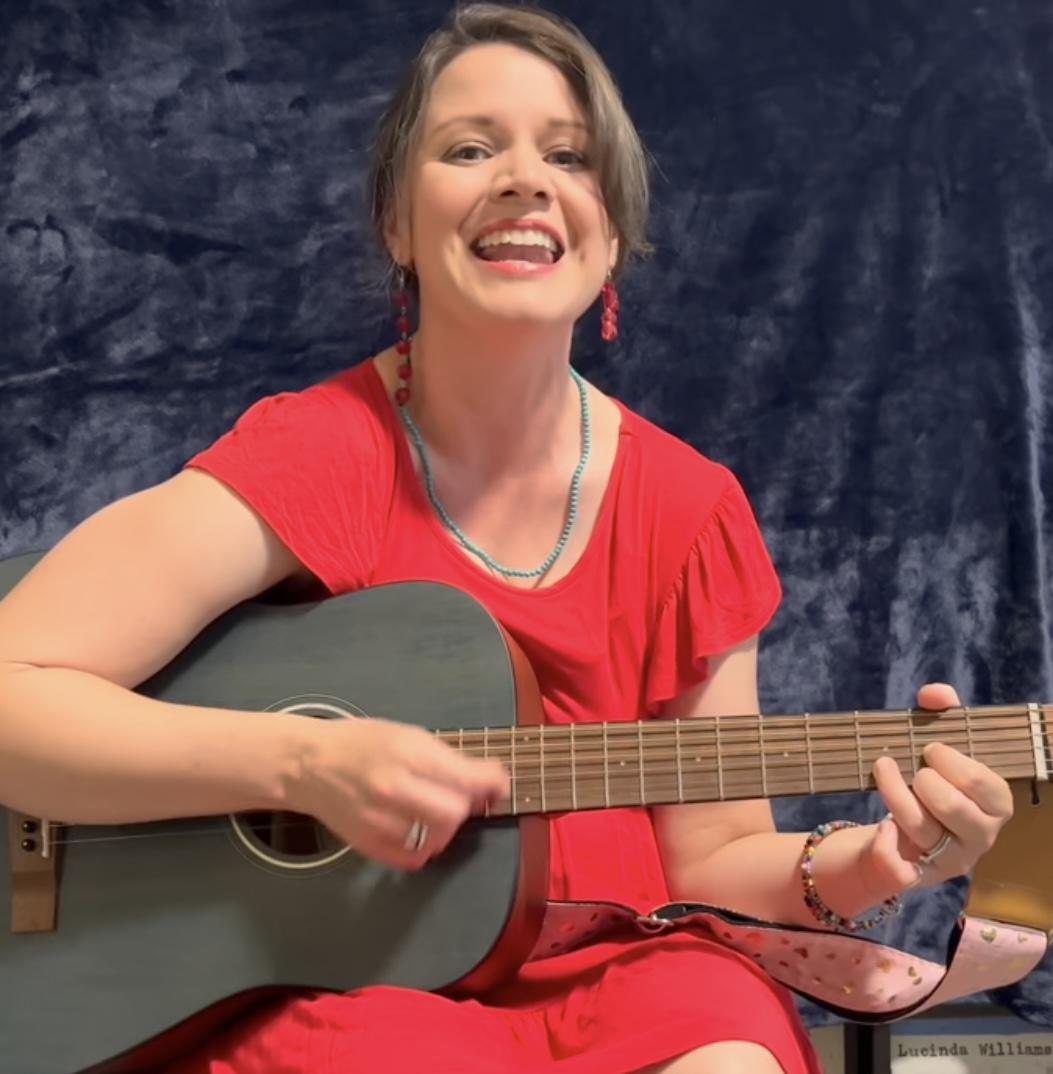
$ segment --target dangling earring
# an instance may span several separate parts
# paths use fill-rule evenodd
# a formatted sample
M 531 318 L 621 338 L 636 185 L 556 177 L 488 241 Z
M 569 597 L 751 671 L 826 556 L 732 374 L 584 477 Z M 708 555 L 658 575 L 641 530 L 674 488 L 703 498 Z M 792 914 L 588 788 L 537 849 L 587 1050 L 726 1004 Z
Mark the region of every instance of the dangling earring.
M 601 322 L 601 336 L 604 341 L 610 343 L 618 338 L 618 314 L 620 307 L 618 295 L 610 273 L 602 289 L 603 312 Z
M 397 372 L 402 383 L 395 393 L 395 401 L 401 407 L 405 407 L 410 397 L 409 383 L 412 377 L 410 331 L 410 324 L 408 316 L 409 298 L 407 287 L 407 272 L 403 266 L 398 266 L 397 288 L 394 295 L 394 300 L 398 313 L 395 323 L 399 338 L 396 344 L 396 351 L 403 358 L 403 362 L 398 368 Z

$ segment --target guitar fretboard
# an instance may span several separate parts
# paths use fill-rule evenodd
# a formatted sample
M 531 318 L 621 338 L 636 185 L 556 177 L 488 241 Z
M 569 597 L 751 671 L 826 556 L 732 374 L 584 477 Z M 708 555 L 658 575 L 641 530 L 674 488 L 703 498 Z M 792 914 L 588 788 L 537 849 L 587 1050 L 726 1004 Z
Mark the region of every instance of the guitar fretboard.
M 962 708 L 938 714 L 921 710 L 877 711 L 791 716 L 736 716 L 444 731 L 438 737 L 473 756 L 499 758 L 510 771 L 512 794 L 488 810 L 491 816 L 561 812 L 601 808 L 822 794 L 873 789 L 872 765 L 881 756 L 891 756 L 909 781 L 924 763 L 923 752 L 927 744 L 941 741 L 984 763 L 1005 778 L 1048 781 L 1053 770 L 1053 706 L 1030 706 Z

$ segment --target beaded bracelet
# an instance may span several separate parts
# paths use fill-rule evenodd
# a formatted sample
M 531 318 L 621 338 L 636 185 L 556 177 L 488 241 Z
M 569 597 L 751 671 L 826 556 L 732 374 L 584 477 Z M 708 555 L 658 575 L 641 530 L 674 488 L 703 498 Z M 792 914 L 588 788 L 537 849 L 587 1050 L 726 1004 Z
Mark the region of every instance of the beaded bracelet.
M 899 912 L 901 908 L 900 900 L 894 896 L 886 899 L 872 917 L 864 919 L 849 919 L 837 914 L 824 903 L 817 892 L 813 876 L 813 860 L 817 846 L 829 835 L 836 831 L 859 826 L 855 822 L 840 820 L 820 824 L 806 838 L 800 863 L 805 904 L 817 920 L 829 927 L 842 932 L 854 933 L 871 929 Z

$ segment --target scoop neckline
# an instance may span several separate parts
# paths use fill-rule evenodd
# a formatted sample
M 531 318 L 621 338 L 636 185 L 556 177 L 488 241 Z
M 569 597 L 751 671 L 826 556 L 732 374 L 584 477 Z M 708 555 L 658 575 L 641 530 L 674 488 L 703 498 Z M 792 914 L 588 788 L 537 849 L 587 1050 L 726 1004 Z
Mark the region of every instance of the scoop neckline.
M 630 436 L 626 423 L 627 410 L 618 399 L 609 397 L 618 409 L 620 417 L 615 454 L 603 493 L 600 506 L 586 544 L 578 558 L 567 573 L 551 584 L 528 588 L 511 585 L 483 568 L 459 548 L 437 515 L 415 470 L 411 453 L 396 406 L 377 367 L 375 355 L 366 360 L 375 386 L 383 400 L 385 418 L 394 434 L 398 462 L 409 476 L 410 495 L 424 514 L 432 534 L 447 556 L 464 569 L 499 592 L 537 598 L 558 593 L 572 585 L 583 572 L 588 561 L 596 556 L 600 532 L 609 526 L 626 453 L 626 439 Z

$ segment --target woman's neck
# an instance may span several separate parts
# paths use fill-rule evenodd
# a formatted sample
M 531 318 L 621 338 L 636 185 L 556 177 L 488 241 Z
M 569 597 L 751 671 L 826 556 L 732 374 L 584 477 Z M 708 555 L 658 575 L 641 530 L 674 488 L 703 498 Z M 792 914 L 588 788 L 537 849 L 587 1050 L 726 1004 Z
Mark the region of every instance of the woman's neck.
M 429 448 L 450 461 L 487 473 L 515 470 L 524 474 L 554 458 L 568 440 L 577 445 L 580 426 L 580 406 L 577 392 L 568 374 L 571 336 L 570 326 L 556 329 L 527 326 L 453 324 L 437 319 L 422 322 L 414 339 L 410 410 Z

